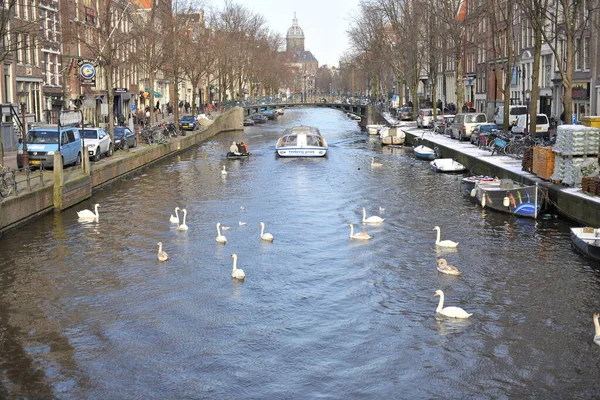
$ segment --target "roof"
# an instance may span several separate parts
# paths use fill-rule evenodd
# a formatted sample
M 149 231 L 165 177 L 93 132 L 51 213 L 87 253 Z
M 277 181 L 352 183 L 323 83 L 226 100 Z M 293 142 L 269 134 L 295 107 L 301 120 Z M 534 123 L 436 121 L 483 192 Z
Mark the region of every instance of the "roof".
M 304 34 L 302 29 L 299 27 L 295 12 L 292 26 L 288 29 L 287 33 L 286 38 L 304 38 Z

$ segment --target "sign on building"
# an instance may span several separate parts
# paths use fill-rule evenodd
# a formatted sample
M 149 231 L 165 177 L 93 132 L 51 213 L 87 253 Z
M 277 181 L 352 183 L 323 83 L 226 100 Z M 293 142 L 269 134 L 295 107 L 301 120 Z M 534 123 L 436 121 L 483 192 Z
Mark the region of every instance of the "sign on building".
M 96 74 L 97 62 L 90 60 L 79 60 L 77 64 L 78 66 L 80 80 L 80 84 L 83 85 L 96 86 Z

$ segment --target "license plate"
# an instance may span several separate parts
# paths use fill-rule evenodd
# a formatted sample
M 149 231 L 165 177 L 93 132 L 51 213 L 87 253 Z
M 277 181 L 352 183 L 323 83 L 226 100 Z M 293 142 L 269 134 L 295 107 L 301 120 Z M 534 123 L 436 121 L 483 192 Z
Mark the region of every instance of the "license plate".
M 536 127 L 536 131 L 541 131 L 542 129 L 542 127 Z
M 31 160 L 30 159 L 29 164 L 34 165 L 38 165 L 40 164 L 40 160 Z
M 182 125 L 183 128 L 188 128 L 188 125 Z

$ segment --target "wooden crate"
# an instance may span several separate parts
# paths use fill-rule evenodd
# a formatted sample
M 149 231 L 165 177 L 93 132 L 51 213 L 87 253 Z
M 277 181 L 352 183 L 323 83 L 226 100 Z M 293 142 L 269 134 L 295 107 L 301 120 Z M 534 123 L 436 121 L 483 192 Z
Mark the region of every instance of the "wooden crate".
M 555 153 L 552 152 L 552 147 L 544 147 L 538 146 L 533 148 L 533 173 L 545 180 L 549 180 L 553 173 L 554 169 Z

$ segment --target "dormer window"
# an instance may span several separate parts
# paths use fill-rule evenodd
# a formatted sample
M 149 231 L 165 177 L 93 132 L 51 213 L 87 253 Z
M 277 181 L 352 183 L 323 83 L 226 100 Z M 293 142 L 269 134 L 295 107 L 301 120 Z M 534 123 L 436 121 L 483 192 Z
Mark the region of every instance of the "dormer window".
M 97 18 L 96 11 L 93 9 L 88 7 L 84 7 L 85 21 L 87 23 L 92 25 L 96 25 L 96 16 Z

